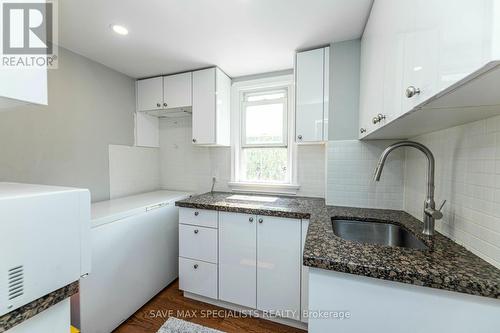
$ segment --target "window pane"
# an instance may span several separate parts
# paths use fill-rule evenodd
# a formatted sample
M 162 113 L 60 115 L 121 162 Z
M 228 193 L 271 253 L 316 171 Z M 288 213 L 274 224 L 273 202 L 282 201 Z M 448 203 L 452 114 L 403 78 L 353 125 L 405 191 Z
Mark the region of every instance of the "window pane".
M 285 92 L 277 92 L 273 93 L 269 93 L 251 94 L 247 95 L 247 101 L 251 102 L 260 101 L 271 100 L 276 99 L 280 99 L 285 97 Z
M 287 148 L 246 148 L 242 150 L 243 167 L 242 174 L 245 178 L 244 181 L 267 182 L 283 182 L 287 181 L 287 169 L 288 159 Z
M 283 126 L 284 108 L 284 103 L 276 103 L 274 104 L 269 104 L 249 106 L 246 107 L 246 116 L 245 120 L 246 132 L 246 138 L 244 138 L 244 144 L 281 144 L 285 143 Z

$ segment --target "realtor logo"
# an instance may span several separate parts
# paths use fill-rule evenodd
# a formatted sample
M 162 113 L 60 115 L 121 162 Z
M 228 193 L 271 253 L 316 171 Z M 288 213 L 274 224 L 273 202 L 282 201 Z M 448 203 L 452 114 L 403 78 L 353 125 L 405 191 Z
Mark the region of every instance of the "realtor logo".
M 2 66 L 13 67 L 21 66 L 26 67 L 50 67 L 54 68 L 54 61 L 58 58 L 54 53 L 56 50 L 54 37 L 58 36 L 57 35 L 54 22 L 55 14 L 55 5 L 54 1 L 31 0 L 33 2 L 24 2 L 13 0 L 0 0 L 2 3 L 2 49 L 3 53 L 2 62 Z

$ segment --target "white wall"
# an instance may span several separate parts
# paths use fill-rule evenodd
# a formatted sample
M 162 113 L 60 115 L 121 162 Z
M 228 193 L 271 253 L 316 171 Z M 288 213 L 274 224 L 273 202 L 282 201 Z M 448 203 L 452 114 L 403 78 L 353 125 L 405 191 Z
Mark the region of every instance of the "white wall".
M 227 147 L 217 147 L 211 148 L 194 146 L 191 141 L 192 137 L 191 117 L 183 118 L 160 119 L 160 145 L 161 187 L 176 190 L 181 190 L 199 193 L 210 191 L 213 176 L 217 177 L 215 191 L 231 191 L 227 184 L 231 179 L 231 149 Z M 298 146 L 297 167 L 298 183 L 302 186 L 297 195 L 305 196 L 324 197 L 325 183 L 325 149 L 323 145 Z
M 493 118 L 482 120 L 420 136 L 412 139 L 426 145 L 434 154 L 436 161 L 436 201 L 438 205 L 443 199 L 447 200 L 444 210 L 444 218 L 436 223 L 436 229 L 496 266 L 500 268 L 500 115 Z M 422 219 L 426 180 L 426 157 L 418 151 L 407 148 L 405 175 L 405 192 L 404 209 L 418 219 Z
M 25 105 L 3 110 L 0 114 L 0 181 L 9 181 L 81 187 L 90 189 L 93 201 L 109 199 L 108 144 L 132 145 L 134 137 L 135 84 L 133 79 L 84 57 L 61 48 L 59 48 L 59 68 L 48 70 L 48 84 L 49 102 L 48 106 Z
M 117 145 L 109 145 L 109 166 L 110 188 L 110 199 L 151 191 L 160 189 L 160 156 L 158 148 L 152 148 Z
M 404 183 L 404 149 L 397 150 L 391 153 L 386 162 L 380 182 L 373 181 L 373 175 L 380 155 L 385 148 L 394 141 L 381 140 L 375 141 L 341 140 L 328 142 L 327 157 L 327 179 L 326 204 L 331 205 L 370 208 L 403 209 Z

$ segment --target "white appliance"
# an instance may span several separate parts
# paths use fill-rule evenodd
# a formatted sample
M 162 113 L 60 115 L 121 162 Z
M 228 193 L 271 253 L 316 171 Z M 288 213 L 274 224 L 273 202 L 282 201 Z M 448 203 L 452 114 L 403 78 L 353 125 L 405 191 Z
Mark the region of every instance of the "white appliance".
M 50 186 L 13 183 L 0 183 L 0 316 L 5 314 L 75 281 L 79 280 L 81 276 L 90 272 L 89 234 L 90 230 L 90 195 L 89 190 Z
M 179 236 L 178 211 L 175 202 L 189 197 L 189 193 L 161 190 L 92 204 L 91 240 L 92 246 L 92 274 L 80 281 L 80 293 L 72 298 L 72 324 L 80 328 L 83 333 L 107 333 L 112 331 L 176 278 L 178 274 L 178 240 Z

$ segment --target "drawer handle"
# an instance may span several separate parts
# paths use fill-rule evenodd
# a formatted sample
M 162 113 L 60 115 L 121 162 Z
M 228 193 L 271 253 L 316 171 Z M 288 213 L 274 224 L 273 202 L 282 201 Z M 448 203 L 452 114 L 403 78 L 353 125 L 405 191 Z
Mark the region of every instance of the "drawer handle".
M 195 229 L 194 232 L 196 234 L 198 234 L 199 230 L 197 229 Z
M 192 267 L 195 269 L 199 268 L 198 267 L 198 264 L 196 264 Z
M 252 218 L 251 216 L 249 219 L 249 223 L 250 221 L 252 223 L 254 220 L 253 216 Z
M 193 215 L 198 216 L 199 214 L 199 212 L 197 211 L 193 213 L 195 214 Z
M 263 218 L 259 218 L 258 222 L 261 223 L 263 223 Z

